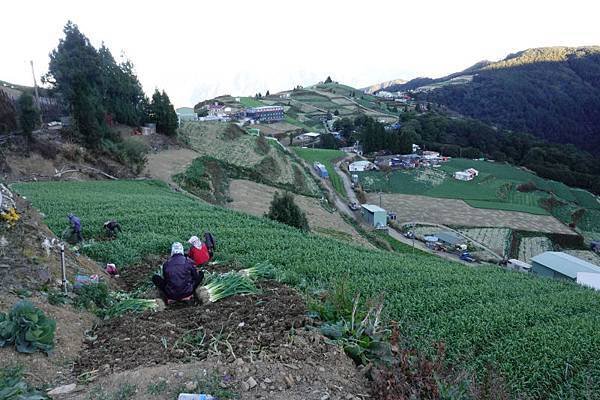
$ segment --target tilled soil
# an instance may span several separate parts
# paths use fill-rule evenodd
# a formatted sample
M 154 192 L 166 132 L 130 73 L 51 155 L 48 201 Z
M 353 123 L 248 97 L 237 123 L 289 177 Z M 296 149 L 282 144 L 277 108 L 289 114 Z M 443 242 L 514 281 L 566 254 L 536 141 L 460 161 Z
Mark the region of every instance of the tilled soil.
M 191 361 L 195 359 L 203 359 L 212 354 L 221 354 L 233 359 L 251 354 L 257 356 L 269 353 L 269 349 L 276 349 L 288 339 L 290 330 L 302 327 L 306 322 L 306 307 L 303 300 L 295 290 L 273 281 L 264 281 L 259 284 L 262 293 L 255 295 L 229 297 L 218 302 L 197 305 L 170 307 L 164 311 L 139 315 L 131 314 L 105 321 L 99 325 L 92 335 L 97 338 L 83 349 L 75 365 L 76 375 L 96 370 L 105 372 L 126 370 L 142 366 L 151 366 L 177 361 Z

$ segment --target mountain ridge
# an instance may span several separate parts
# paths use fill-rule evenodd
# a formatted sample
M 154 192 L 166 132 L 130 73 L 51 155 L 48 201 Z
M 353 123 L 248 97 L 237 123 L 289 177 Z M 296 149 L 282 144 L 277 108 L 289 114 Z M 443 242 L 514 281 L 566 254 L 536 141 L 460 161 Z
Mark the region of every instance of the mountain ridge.
M 570 143 L 595 154 L 600 154 L 600 46 L 584 46 L 580 47 L 553 47 L 533 48 L 510 54 L 502 60 L 494 62 L 480 62 L 465 70 L 436 79 L 418 78 L 401 85 L 393 85 L 385 89 L 389 91 L 415 91 L 417 99 L 440 104 L 461 114 L 507 129 L 519 132 L 527 132 L 555 143 Z M 459 84 L 447 84 L 449 80 L 466 74 L 472 79 L 463 79 Z

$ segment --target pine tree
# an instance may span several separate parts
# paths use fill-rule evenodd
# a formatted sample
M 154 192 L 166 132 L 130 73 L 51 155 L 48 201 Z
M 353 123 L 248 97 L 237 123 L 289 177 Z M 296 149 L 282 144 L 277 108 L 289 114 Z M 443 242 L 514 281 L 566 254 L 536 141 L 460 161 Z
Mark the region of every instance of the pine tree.
M 166 135 L 172 136 L 175 135 L 178 124 L 178 118 L 173 106 L 171 103 L 169 98 L 165 91 L 160 92 L 156 89 L 152 97 L 152 101 L 150 105 L 149 121 L 155 123 L 157 131 Z
M 28 92 L 23 92 L 18 101 L 19 109 L 19 119 L 22 131 L 25 136 L 30 140 L 33 130 L 34 130 L 39 119 L 39 114 L 37 108 L 35 107 L 32 95 Z

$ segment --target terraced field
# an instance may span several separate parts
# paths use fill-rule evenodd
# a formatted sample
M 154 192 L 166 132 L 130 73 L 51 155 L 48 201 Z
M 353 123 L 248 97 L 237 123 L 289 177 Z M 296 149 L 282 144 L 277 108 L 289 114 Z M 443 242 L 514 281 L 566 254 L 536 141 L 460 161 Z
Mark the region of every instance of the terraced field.
M 521 239 L 519 247 L 519 254 L 518 259 L 525 262 L 530 263 L 531 258 L 544 252 L 553 250 L 553 245 L 551 241 L 547 237 L 542 236 L 538 237 L 525 237 Z
M 259 146 L 258 138 L 246 134 L 234 124 L 219 122 L 205 122 L 201 123 L 186 123 L 179 131 L 179 135 L 201 156 L 207 156 L 240 167 L 254 170 L 268 181 L 286 185 L 296 185 L 298 179 L 296 175 L 300 174 L 308 188 L 306 195 L 318 195 L 318 188 L 312 177 L 297 163 L 276 143 L 270 143 L 266 146 Z
M 108 182 L 51 182 L 13 185 L 46 215 L 46 222 L 54 232 L 60 233 L 66 225 L 66 214 L 72 211 L 82 218 L 84 235 L 89 241 L 82 251 L 102 262 L 112 261 L 123 269 L 149 254 L 167 254 L 172 241 L 184 239 L 205 229 L 215 233 L 218 242 L 217 257 L 237 259 L 245 263 L 269 260 L 276 265 L 281 280 L 308 291 L 331 288 L 340 279 L 345 279 L 351 292 L 358 291 L 368 297 L 385 293 L 385 320 L 393 319 L 399 322 L 403 338 L 425 352 L 434 353 L 433 341 L 444 341 L 448 361 L 475 372 L 482 380 L 486 366 L 493 365 L 495 372 L 503 376 L 512 398 L 551 399 L 578 398 L 600 398 L 600 334 L 600 294 L 572 283 L 538 278 L 493 267 L 472 268 L 424 254 L 401 254 L 367 250 L 334 240 L 306 234 L 275 222 L 200 203 L 184 195 L 172 192 L 163 183 L 112 181 Z M 100 241 L 103 221 L 110 217 L 118 219 L 125 230 L 117 241 Z
M 478 242 L 483 244 L 494 251 L 497 255 L 504 256 L 508 254 L 510 243 L 509 241 L 511 230 L 506 228 L 473 228 L 469 229 L 461 229 L 460 232 Z

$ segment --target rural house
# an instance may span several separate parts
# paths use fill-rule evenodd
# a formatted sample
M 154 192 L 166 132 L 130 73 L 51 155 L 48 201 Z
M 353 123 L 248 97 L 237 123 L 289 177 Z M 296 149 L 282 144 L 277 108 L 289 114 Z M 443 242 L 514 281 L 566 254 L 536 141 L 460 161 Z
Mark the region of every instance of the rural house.
M 573 281 L 577 280 L 578 273 L 596 273 L 600 274 L 600 267 L 563 252 L 545 252 L 536 256 L 531 259 L 532 268 L 532 272 L 538 275 L 548 277 L 559 279 L 567 279 Z
M 361 213 L 365 221 L 367 221 L 370 226 L 377 228 L 383 228 L 387 226 L 387 212 L 382 208 L 378 206 L 369 204 L 362 204 L 361 207 Z
M 477 176 L 479 175 L 479 171 L 473 168 L 470 168 L 464 171 L 458 171 L 454 173 L 454 178 L 458 180 L 467 181 L 469 181 L 473 179 Z

